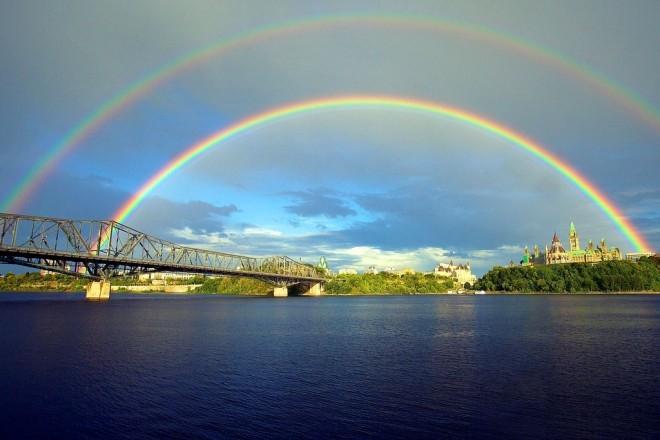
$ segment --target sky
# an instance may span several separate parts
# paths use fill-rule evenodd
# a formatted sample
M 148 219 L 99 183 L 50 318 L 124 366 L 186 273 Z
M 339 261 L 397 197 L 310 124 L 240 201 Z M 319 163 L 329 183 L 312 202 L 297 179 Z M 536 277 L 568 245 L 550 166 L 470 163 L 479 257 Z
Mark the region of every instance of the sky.
M 408 267 L 429 272 L 437 262 L 469 262 L 480 275 L 492 266 L 519 260 L 524 245 L 547 244 L 556 230 L 566 243 L 569 223 L 574 220 L 583 242 L 605 238 L 626 253 L 635 249 L 597 205 L 557 171 L 504 139 L 448 117 L 390 108 L 343 108 L 301 114 L 262 125 L 211 149 L 164 180 L 124 222 L 130 226 L 178 243 L 249 255 L 286 255 L 315 263 L 323 255 L 332 269 Z M 589 82 L 543 60 L 482 39 L 410 26 L 382 26 L 357 22 L 349 25 L 313 27 L 247 42 L 170 77 L 109 118 L 66 155 L 18 211 L 31 214 L 82 219 L 109 218 L 141 185 L 175 156 L 208 135 L 248 116 L 292 102 L 354 94 L 412 97 L 465 109 L 511 128 L 541 144 L 583 174 L 613 202 L 656 249 L 660 247 L 660 128 Z M 646 103 L 652 114 L 660 109 L 660 4 L 656 1 L 472 1 L 468 2 L 400 1 L 125 1 L 107 2 L 69 1 L 26 1 L 5 3 L 0 19 L 0 132 L 3 138 L 0 165 L 0 197 L 6 199 L 33 166 L 94 111 L 136 81 L 179 58 L 225 39 L 281 23 L 339 16 L 418 16 L 506 35 L 574 61 Z

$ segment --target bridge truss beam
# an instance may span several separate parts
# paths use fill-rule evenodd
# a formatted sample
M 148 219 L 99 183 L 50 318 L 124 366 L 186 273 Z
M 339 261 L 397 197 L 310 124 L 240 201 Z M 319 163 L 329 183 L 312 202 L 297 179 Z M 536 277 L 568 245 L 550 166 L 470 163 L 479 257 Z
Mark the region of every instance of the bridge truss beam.
M 301 263 L 285 256 L 263 257 L 251 257 L 184 246 L 146 234 L 114 221 L 74 220 L 0 213 L 0 263 L 15 264 L 98 280 L 118 275 L 128 275 L 140 272 L 163 271 L 224 275 L 256 278 L 277 285 L 290 285 L 305 281 L 324 281 L 323 277 L 313 266 Z

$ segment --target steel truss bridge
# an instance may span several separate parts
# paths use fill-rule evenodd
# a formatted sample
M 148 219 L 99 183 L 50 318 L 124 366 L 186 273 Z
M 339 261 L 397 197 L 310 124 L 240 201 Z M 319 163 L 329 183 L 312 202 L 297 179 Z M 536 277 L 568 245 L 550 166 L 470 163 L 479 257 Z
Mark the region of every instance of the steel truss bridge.
M 324 277 L 313 266 L 301 263 L 285 256 L 263 257 L 250 257 L 188 247 L 157 238 L 114 221 L 75 220 L 0 213 L 0 263 L 15 264 L 95 280 L 107 280 L 111 277 L 154 271 L 180 272 L 256 278 L 282 288 L 302 283 L 309 285 L 323 283 Z

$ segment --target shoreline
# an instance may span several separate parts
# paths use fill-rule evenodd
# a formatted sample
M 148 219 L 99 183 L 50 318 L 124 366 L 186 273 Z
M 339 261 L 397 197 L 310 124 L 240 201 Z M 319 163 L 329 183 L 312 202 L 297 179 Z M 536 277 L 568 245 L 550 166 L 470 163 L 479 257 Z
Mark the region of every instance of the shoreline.
M 317 296 L 302 295 L 293 297 L 364 297 L 377 296 L 381 297 L 394 296 L 504 296 L 592 296 L 615 295 L 660 295 L 660 291 L 642 291 L 634 292 L 630 291 L 614 292 L 591 291 L 587 292 L 516 292 L 494 291 L 481 294 L 473 292 L 451 293 L 446 292 L 432 293 L 375 293 L 353 294 L 324 294 Z M 239 296 L 250 297 L 272 297 L 272 294 L 252 293 L 206 293 L 187 291 L 178 292 L 158 291 L 155 290 L 143 291 L 113 290 L 113 294 L 125 294 L 145 296 L 152 295 L 207 296 L 226 296 L 235 297 Z M 54 290 L 13 290 L 9 291 L 1 291 L 0 294 L 40 294 L 47 293 L 68 295 L 73 294 L 84 294 L 86 291 L 78 290 L 74 291 Z

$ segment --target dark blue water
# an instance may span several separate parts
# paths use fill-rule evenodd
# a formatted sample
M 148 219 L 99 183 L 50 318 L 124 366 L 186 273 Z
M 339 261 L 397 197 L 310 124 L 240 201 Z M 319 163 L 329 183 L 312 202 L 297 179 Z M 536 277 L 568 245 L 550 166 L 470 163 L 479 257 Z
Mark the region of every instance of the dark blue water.
M 91 437 L 120 438 L 441 438 L 445 437 L 518 438 L 658 438 L 660 434 L 660 296 L 475 296 L 272 298 L 115 296 L 108 304 L 86 303 L 80 295 L 0 294 L 0 438 L 68 438 Z

